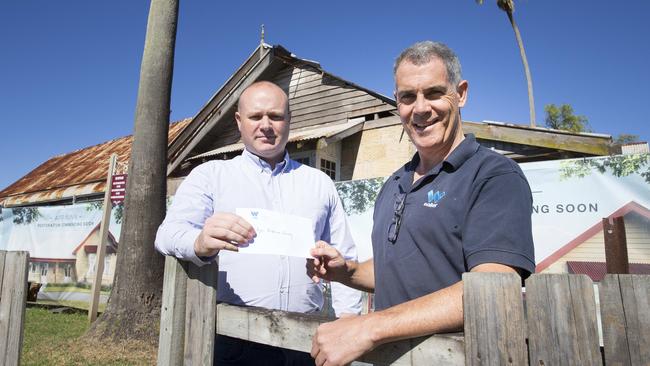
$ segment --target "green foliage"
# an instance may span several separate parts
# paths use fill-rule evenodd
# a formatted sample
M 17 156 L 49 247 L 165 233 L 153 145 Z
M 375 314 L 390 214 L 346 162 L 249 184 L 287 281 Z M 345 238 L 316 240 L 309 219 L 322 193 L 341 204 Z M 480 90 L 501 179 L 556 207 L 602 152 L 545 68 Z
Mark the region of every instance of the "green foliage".
M 639 135 L 629 134 L 620 134 L 614 139 L 614 143 L 618 145 L 621 145 L 629 143 L 638 142 L 639 140 Z
M 121 202 L 116 205 L 113 205 L 112 212 L 116 223 L 121 224 L 123 219 L 124 208 L 124 204 L 125 203 Z M 86 208 L 87 211 L 97 211 L 103 209 L 103 201 L 94 201 L 89 204 Z
M 341 198 L 345 210 L 348 215 L 357 214 L 365 212 L 370 205 L 374 204 L 377 195 L 384 181 L 384 178 L 373 178 L 375 179 L 355 180 L 357 181 L 340 182 L 336 184 L 338 192 Z
M 650 154 L 636 154 L 611 156 L 600 159 L 587 159 L 562 162 L 560 168 L 560 177 L 563 180 L 573 177 L 581 178 L 590 175 L 592 171 L 596 170 L 602 174 L 608 171 L 613 175 L 617 177 L 624 177 L 633 174 L 639 174 L 645 179 L 646 183 L 650 184 Z
M 13 220 L 14 223 L 19 225 L 22 224 L 29 224 L 38 220 L 38 218 L 42 216 L 39 211 L 38 207 L 21 207 L 17 208 L 12 208 Z
M 579 115 L 575 115 L 572 107 L 568 104 L 563 104 L 559 107 L 554 104 L 549 104 L 545 106 L 546 117 L 545 121 L 547 127 L 560 130 L 563 130 L 576 133 L 583 132 L 591 132 L 587 117 Z

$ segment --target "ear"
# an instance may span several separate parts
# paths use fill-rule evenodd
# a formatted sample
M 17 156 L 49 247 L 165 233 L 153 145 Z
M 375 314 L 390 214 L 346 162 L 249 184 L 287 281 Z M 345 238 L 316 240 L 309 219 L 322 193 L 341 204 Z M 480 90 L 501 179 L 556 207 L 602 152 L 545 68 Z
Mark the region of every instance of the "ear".
M 461 108 L 466 104 L 468 91 L 468 84 L 467 80 L 463 80 L 458 84 L 457 88 L 457 92 L 459 96 L 459 101 L 458 105 L 460 109 Z
M 235 113 L 235 119 L 237 123 L 238 127 L 238 129 L 240 132 L 241 134 L 241 116 L 239 112 L 237 110 Z

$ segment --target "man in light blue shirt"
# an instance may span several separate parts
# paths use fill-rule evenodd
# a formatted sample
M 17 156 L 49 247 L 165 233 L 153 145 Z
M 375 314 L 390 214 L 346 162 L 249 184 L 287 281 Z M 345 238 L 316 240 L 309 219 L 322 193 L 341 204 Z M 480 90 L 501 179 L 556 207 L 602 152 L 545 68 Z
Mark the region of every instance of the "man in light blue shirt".
M 179 187 L 165 219 L 158 231 L 155 244 L 160 253 L 192 262 L 200 266 L 210 263 L 214 257 L 219 256 L 219 275 L 218 300 L 228 303 L 307 313 L 319 311 L 323 304 L 322 285 L 313 282 L 306 272 L 306 258 L 236 253 L 237 246 L 248 243 L 255 235 L 253 226 L 235 213 L 236 208 L 260 208 L 308 218 L 314 223 L 314 241 L 324 240 L 336 247 L 347 259 L 357 260 L 356 249 L 352 240 L 343 208 L 333 183 L 327 175 L 315 169 L 298 163 L 290 159 L 285 149 L 288 140 L 290 116 L 287 94 L 275 84 L 263 81 L 252 84 L 241 94 L 235 116 L 245 148 L 242 155 L 227 161 L 210 161 L 195 168 Z M 290 351 L 219 336 L 215 352 L 215 363 L 229 365 L 246 365 L 275 360 L 271 365 L 314 364 L 309 354 Z M 333 307 L 337 315 L 345 313 L 359 313 L 361 307 L 360 292 L 337 283 L 332 283 Z

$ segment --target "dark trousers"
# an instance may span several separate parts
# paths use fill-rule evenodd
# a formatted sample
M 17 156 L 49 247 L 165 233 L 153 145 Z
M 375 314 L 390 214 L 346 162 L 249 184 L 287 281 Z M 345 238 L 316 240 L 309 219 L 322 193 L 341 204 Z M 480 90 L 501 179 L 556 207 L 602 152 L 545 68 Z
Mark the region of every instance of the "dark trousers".
M 307 353 L 275 347 L 220 335 L 217 335 L 215 340 L 214 361 L 214 366 L 313 366 L 315 363 L 313 358 Z

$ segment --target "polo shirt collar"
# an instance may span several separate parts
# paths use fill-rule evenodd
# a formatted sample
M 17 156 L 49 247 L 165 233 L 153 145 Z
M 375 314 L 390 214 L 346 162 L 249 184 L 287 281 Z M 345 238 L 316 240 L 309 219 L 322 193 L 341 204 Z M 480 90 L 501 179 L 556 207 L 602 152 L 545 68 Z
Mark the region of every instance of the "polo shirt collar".
M 285 150 L 284 156 L 282 161 L 276 164 L 275 169 L 271 168 L 270 164 L 258 156 L 249 151 L 245 147 L 242 153 L 242 159 L 253 167 L 261 172 L 267 171 L 276 174 L 288 170 L 290 165 L 289 162 L 290 158 L 288 152 Z
M 474 134 L 467 134 L 464 139 L 452 152 L 447 158 L 427 172 L 419 181 L 424 181 L 427 176 L 440 174 L 439 173 L 447 163 L 453 170 L 457 170 L 463 163 L 476 153 L 480 145 L 476 140 Z M 395 173 L 394 179 L 400 181 L 403 176 L 411 179 L 407 179 L 408 183 L 400 184 L 405 191 L 410 191 L 412 184 L 414 172 L 420 161 L 419 153 L 416 152 L 411 160 Z

